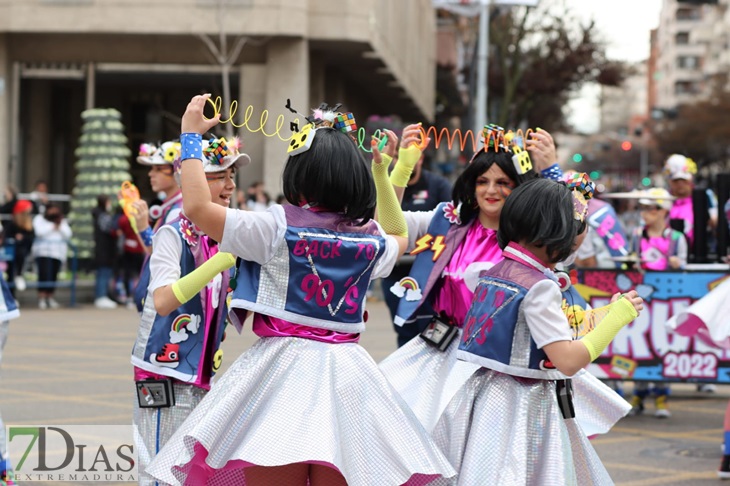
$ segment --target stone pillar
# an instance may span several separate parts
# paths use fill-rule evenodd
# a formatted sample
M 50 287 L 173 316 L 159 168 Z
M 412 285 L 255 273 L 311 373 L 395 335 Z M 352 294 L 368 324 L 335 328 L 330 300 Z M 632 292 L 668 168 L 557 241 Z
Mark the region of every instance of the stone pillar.
M 4 191 L 4 189 L 9 182 L 10 162 L 10 135 L 12 131 L 10 129 L 10 118 L 11 114 L 9 109 L 12 104 L 11 95 L 12 91 L 10 87 L 12 74 L 12 70 L 10 64 L 7 53 L 7 37 L 4 35 L 0 35 L 0 190 Z
M 273 130 L 273 123 L 279 113 L 286 116 L 287 122 L 282 129 L 282 136 L 287 137 L 291 134 L 288 121 L 296 118 L 285 109 L 286 100 L 291 99 L 292 107 L 306 116 L 310 114 L 312 106 L 309 99 L 309 48 L 307 39 L 274 39 L 268 45 L 266 71 L 266 106 L 269 110 L 270 116 L 269 130 Z M 281 176 L 287 157 L 286 153 L 287 145 L 277 137 L 268 137 L 265 141 L 265 152 L 263 172 L 263 179 L 266 189 L 274 199 L 282 191 Z
M 237 124 L 242 123 L 246 108 L 250 105 L 254 108 L 250 124 L 258 126 L 261 112 L 265 107 L 264 101 L 266 97 L 266 79 L 267 67 L 262 64 L 247 64 L 240 67 L 239 84 L 239 110 L 235 118 Z M 244 127 L 239 129 L 238 134 L 243 143 L 243 151 L 251 157 L 251 164 L 240 171 L 238 177 L 238 187 L 245 191 L 252 182 L 264 180 L 264 167 L 265 137 L 259 133 L 253 133 Z
M 26 83 L 28 90 L 26 94 L 28 113 L 24 120 L 25 128 L 23 135 L 23 154 L 19 166 L 22 177 L 19 188 L 20 192 L 31 192 L 37 179 L 44 179 L 48 184 L 49 192 L 55 192 L 59 189 L 52 180 L 50 166 L 51 148 L 48 142 L 52 140 L 51 131 L 51 122 L 50 118 L 52 102 L 51 93 L 51 80 L 41 79 L 33 79 Z

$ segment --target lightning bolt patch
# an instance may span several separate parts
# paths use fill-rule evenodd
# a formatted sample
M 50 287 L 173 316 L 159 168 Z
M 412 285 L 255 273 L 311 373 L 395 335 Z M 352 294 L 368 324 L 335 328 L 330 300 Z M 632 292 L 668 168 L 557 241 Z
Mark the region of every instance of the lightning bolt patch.
M 434 261 L 439 257 L 446 247 L 444 243 L 444 237 L 440 235 L 435 237 L 429 234 L 426 234 L 416 241 L 416 247 L 409 253 L 412 255 L 416 255 L 430 249 L 434 251 L 433 260 Z
M 445 238 L 439 234 L 434 240 L 432 244 L 432 249 L 434 252 L 433 261 L 436 261 L 441 254 L 445 250 L 445 246 L 443 242 Z

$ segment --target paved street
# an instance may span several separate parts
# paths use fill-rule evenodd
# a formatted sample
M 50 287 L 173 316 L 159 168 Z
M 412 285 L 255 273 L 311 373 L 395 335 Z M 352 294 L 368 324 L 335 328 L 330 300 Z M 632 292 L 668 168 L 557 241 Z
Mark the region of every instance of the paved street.
M 3 392 L 0 396 L 0 409 L 7 424 L 100 424 L 127 424 L 131 422 L 133 391 L 129 354 L 137 328 L 137 313 L 126 309 L 100 311 L 89 305 L 54 311 L 40 311 L 27 304 L 22 310 L 21 318 L 11 322 L 10 335 L 2 361 Z M 674 416 L 667 420 L 658 420 L 651 416 L 653 408 L 649 403 L 647 416 L 625 418 L 609 434 L 595 439 L 593 443 L 617 484 L 634 486 L 720 484 L 714 473 L 720 462 L 723 414 L 730 394 L 730 386 L 719 387 L 717 394 L 705 395 L 695 392 L 693 385 L 674 385 L 671 405 Z M 369 303 L 370 321 L 361 342 L 377 361 L 395 350 L 395 339 L 387 317 L 387 310 L 382 302 Z M 223 347 L 225 352 L 223 370 L 255 340 L 248 327 L 242 336 L 230 331 Z

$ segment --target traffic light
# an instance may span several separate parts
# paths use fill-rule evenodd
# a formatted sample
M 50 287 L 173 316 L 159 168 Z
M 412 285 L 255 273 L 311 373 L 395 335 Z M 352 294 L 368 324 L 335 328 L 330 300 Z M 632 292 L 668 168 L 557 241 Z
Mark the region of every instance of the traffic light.
M 602 174 L 601 171 L 596 170 L 592 170 L 589 175 L 592 180 L 596 180 L 600 178 Z
M 632 148 L 632 143 L 629 141 L 623 141 L 621 144 L 621 149 L 624 151 L 630 151 Z
M 582 154 L 578 153 L 575 153 L 572 158 L 573 162 L 576 163 L 580 163 L 583 159 L 583 158 Z

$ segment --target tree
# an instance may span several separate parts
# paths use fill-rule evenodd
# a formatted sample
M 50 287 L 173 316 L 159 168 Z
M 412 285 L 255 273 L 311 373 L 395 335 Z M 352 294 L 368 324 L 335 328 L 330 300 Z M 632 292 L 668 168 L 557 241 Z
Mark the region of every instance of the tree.
M 715 77 L 711 94 L 708 99 L 689 104 L 679 106 L 674 117 L 666 117 L 655 122 L 654 127 L 655 136 L 659 149 L 666 155 L 673 153 L 680 153 L 691 157 L 701 166 L 710 162 L 724 161 L 727 157 L 727 142 L 730 138 L 730 126 L 727 122 L 727 114 L 730 110 L 730 90 L 728 86 L 728 73 Z
M 121 121 L 121 113 L 114 109 L 95 108 L 82 112 L 81 116 L 84 121 L 78 147 L 74 153 L 78 159 L 75 165 L 77 173 L 72 194 L 69 222 L 73 231 L 72 243 L 77 247 L 79 259 L 90 259 L 94 253 L 93 224 L 91 212 L 97 204 L 97 195 L 107 195 L 115 202 L 122 182 L 132 180 L 129 170 L 129 158 L 131 154 Z
M 585 83 L 592 82 L 610 86 L 619 85 L 624 78 L 625 68 L 621 63 L 607 60 L 602 42 L 596 38 L 594 21 L 584 25 L 563 8 L 559 11 L 548 2 L 541 2 L 540 6 L 534 8 L 518 7 L 502 9 L 491 16 L 490 35 L 489 89 L 491 106 L 489 112 L 497 115 L 496 124 L 507 127 L 517 127 L 524 123 L 531 127 L 541 126 L 555 130 L 566 128 L 563 110 L 572 93 Z

